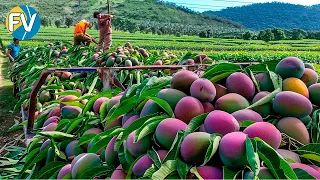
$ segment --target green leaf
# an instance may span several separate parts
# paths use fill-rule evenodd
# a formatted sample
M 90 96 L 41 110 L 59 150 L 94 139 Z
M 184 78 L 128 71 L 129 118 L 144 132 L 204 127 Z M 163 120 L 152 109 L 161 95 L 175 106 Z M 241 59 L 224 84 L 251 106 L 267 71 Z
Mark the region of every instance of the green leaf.
M 171 160 L 175 160 L 179 154 L 180 153 L 180 149 L 181 143 L 183 139 L 184 135 L 184 133 L 181 129 L 177 134 L 171 147 L 168 153 L 163 161 L 164 162 Z
M 158 114 L 154 114 L 140 118 L 135 121 L 129 126 L 125 129 L 124 130 L 121 137 L 118 137 L 115 144 L 115 151 L 118 151 L 120 146 L 125 140 L 129 135 L 131 133 L 141 127 L 145 122 L 146 121 L 151 118 L 157 115 Z
M 312 116 L 311 127 L 310 126 L 311 133 L 310 131 L 311 139 L 312 143 L 320 143 L 320 110 L 316 110 L 313 114 Z
M 161 161 L 159 156 L 157 152 L 153 149 L 152 150 L 148 150 L 147 153 L 148 155 L 152 160 L 157 168 L 159 168 L 161 165 Z
M 122 102 L 119 102 L 121 103 L 116 105 L 111 109 L 114 109 L 114 111 L 108 113 L 107 117 L 101 122 L 106 122 L 106 126 L 107 126 L 115 120 L 115 119 L 124 114 L 131 111 L 136 105 L 136 101 L 137 101 L 135 96 L 134 96 Z
M 217 152 L 221 138 L 220 136 L 215 134 L 211 134 L 210 137 L 210 143 L 208 149 L 207 149 L 204 161 L 205 162 L 201 165 L 206 165 L 211 159 L 216 152 Z
M 127 172 L 129 170 L 130 166 L 130 165 L 127 161 L 125 155 L 125 153 L 124 148 L 122 143 L 121 146 L 120 146 L 118 151 L 117 149 L 119 161 L 122 166 L 123 170 Z
M 312 160 L 318 162 L 320 162 L 320 156 L 315 154 L 302 154 L 304 155 L 300 155 L 300 157 Z
M 53 90 L 62 89 L 64 88 L 60 85 L 61 86 L 55 85 L 51 85 L 40 89 L 40 91 L 45 90 Z
M 131 164 L 129 169 L 127 173 L 127 175 L 125 179 L 132 179 L 132 177 L 131 177 L 133 172 L 133 168 L 137 161 L 143 157 L 144 155 L 145 154 L 141 155 L 132 163 Z
M 320 143 L 310 143 L 310 144 L 303 146 L 297 149 L 297 151 L 300 155 L 307 154 L 315 154 L 319 156 L 320 156 Z
M 282 80 L 281 76 L 273 72 L 269 71 L 268 72 L 274 87 L 274 89 L 278 89 L 278 87 L 281 91 L 282 89 Z
M 245 109 L 251 109 L 255 107 L 263 105 L 270 102 L 280 91 L 281 93 L 281 91 L 279 88 L 275 90 L 271 93 L 261 99 L 255 103 Z
M 80 117 L 82 118 L 79 118 L 72 120 L 68 126 L 68 128 L 66 132 L 68 134 L 70 134 L 74 129 L 75 128 L 83 121 L 84 121 L 84 118 Z
M 32 151 L 27 154 L 25 162 L 28 163 L 30 163 L 38 154 L 40 150 L 40 147 L 33 149 Z
M 62 104 L 69 106 L 76 106 L 81 108 L 82 109 L 83 109 L 85 105 L 84 105 L 78 101 L 70 101 L 68 102 L 62 102 Z
M 144 174 L 143 178 L 151 179 L 153 174 L 155 174 L 153 173 L 157 171 L 157 169 L 154 165 L 153 163 L 152 166 L 146 170 L 146 172 Z
M 299 180 L 300 179 L 306 179 L 310 180 L 312 179 L 316 179 L 316 178 L 312 176 L 307 172 L 305 170 L 298 168 L 297 168 L 293 169 L 293 170 L 297 176 Z
M 93 81 L 88 91 L 88 94 L 91 94 L 93 90 L 96 85 L 97 81 L 99 77 L 100 76 L 96 76 Z
M 56 131 L 60 131 L 65 128 L 66 128 L 67 124 L 68 124 L 72 121 L 68 119 L 63 119 L 61 120 L 60 120 L 56 129 Z
M 162 165 L 159 170 L 158 170 L 152 175 L 152 179 L 162 180 L 164 179 L 170 174 L 175 171 L 176 171 L 177 167 L 177 161 L 175 160 L 169 160 L 162 164 Z
M 69 95 L 73 95 L 79 97 L 81 96 L 81 93 L 78 92 L 73 90 L 69 90 L 65 91 L 56 93 L 58 95 L 65 96 Z
M 256 88 L 258 92 L 261 92 L 259 83 L 258 83 L 256 78 L 251 70 L 249 69 L 248 71 L 250 72 L 248 73 L 250 76 L 252 80 L 255 85 Z
M 52 161 L 54 162 L 51 162 L 47 164 L 43 167 L 41 169 L 37 174 L 37 179 L 48 179 L 57 171 L 67 164 L 69 163 L 65 162 L 57 161 Z
M 235 72 L 233 71 L 231 72 L 227 72 L 217 75 L 216 75 L 213 77 L 209 79 L 212 83 L 215 83 L 229 76 Z
M 247 120 L 239 122 L 240 127 L 247 127 L 255 123 L 255 121 L 250 120 Z
M 107 115 L 108 111 L 107 113 L 107 108 L 109 101 L 107 101 L 109 100 L 105 101 L 101 104 L 100 109 L 100 119 L 101 121 L 105 119 Z
M 37 135 L 33 137 L 27 148 L 27 152 L 30 153 L 30 151 L 34 150 L 34 146 L 35 148 L 39 141 L 40 141 L 45 137 Z
M 112 167 L 113 166 L 98 166 L 100 167 L 96 167 L 90 168 L 85 171 L 81 174 L 80 173 L 79 179 L 95 179 L 93 178 L 98 177 L 102 175 L 107 175 L 107 177 L 110 177 L 114 170 Z
M 139 103 L 144 100 L 148 97 L 153 97 L 157 95 L 161 90 L 162 89 L 150 89 L 145 91 L 141 94 L 140 95 L 137 101 L 138 103 L 139 101 Z
M 53 138 L 50 138 L 51 142 L 52 146 L 53 144 L 55 154 L 59 157 L 64 160 L 67 160 L 66 155 L 61 151 L 60 151 L 55 142 Z
M 103 148 L 105 148 L 113 137 L 119 135 L 122 131 L 122 129 L 120 128 L 115 129 L 113 132 L 112 132 L 106 136 L 97 136 L 94 140 L 96 143 L 93 144 L 89 151 L 89 153 L 96 153 Z M 100 137 L 99 139 L 95 139 L 99 137 Z
M 253 170 L 254 176 L 257 176 L 259 172 L 260 166 L 259 158 L 255 158 L 258 156 L 254 150 L 253 144 L 252 143 L 248 136 L 246 136 L 246 154 L 247 160 L 250 166 L 251 170 L 252 172 Z
M 195 131 L 203 124 L 205 119 L 209 113 L 206 113 L 195 117 L 192 119 L 191 120 L 188 125 L 186 130 L 185 131 L 184 137 L 185 136 L 186 136 L 191 133 Z
M 228 63 L 221 63 L 213 65 L 206 69 L 205 73 L 202 77 L 202 78 L 206 78 L 216 76 L 217 74 L 221 74 L 225 72 L 233 72 L 240 71 L 242 70 L 240 66 L 236 64 Z
M 25 96 L 22 96 L 20 100 L 18 101 L 14 107 L 13 111 L 15 111 L 19 109 L 20 107 L 21 109 L 21 106 L 26 99 L 27 99 L 27 95 L 23 95 Z
M 29 87 L 27 88 L 26 88 L 19 92 L 18 93 L 17 95 L 24 95 L 32 91 L 33 89 L 33 87 Z
M 87 134 L 82 136 L 81 136 L 78 142 L 78 146 L 80 146 L 84 144 L 88 143 L 97 135 L 95 134 Z
M 63 139 L 67 138 L 73 138 L 76 136 L 69 134 L 65 133 L 56 131 L 50 131 L 46 132 L 39 132 L 39 134 L 47 137 L 51 137 L 55 139 L 65 140 Z
M 94 103 L 97 99 L 101 97 L 105 97 L 112 98 L 112 97 L 120 92 L 119 89 L 115 89 L 111 90 L 108 90 L 101 92 L 89 100 L 86 104 L 82 112 L 82 116 L 86 114 L 86 112 L 87 112 L 92 109 L 92 107 Z
M 46 158 L 48 151 L 49 147 L 48 145 L 45 149 L 38 154 L 37 155 L 35 158 L 29 159 L 29 161 L 26 161 L 23 168 L 20 173 L 20 176 L 28 169 L 38 162 Z
M 142 125 L 137 131 L 135 135 L 134 142 L 138 142 L 139 141 L 146 136 L 154 132 L 156 129 L 159 123 L 163 120 L 167 118 L 169 118 L 169 116 L 156 116 L 151 118 Z
M 259 138 L 253 138 L 256 140 L 257 144 L 258 153 L 259 157 L 263 160 L 268 168 L 277 179 L 297 179 L 297 177 L 294 172 L 292 168 L 290 166 L 275 150 L 262 140 Z
M 186 177 L 188 173 L 191 168 L 191 165 L 188 164 L 178 158 L 176 159 L 177 163 L 177 170 L 179 175 L 182 179 L 186 179 Z
M 223 167 L 223 179 L 237 179 L 237 177 L 240 171 L 239 172 L 235 172 L 229 169 L 228 167 L 224 166 Z
M 204 180 L 198 172 L 196 167 L 192 167 L 190 170 L 190 172 L 194 174 L 199 180 Z
M 157 104 L 164 110 L 165 110 L 168 115 L 172 117 L 174 117 L 174 114 L 172 109 L 169 104 L 165 101 L 159 98 L 155 97 L 150 97 L 149 99 L 153 101 Z

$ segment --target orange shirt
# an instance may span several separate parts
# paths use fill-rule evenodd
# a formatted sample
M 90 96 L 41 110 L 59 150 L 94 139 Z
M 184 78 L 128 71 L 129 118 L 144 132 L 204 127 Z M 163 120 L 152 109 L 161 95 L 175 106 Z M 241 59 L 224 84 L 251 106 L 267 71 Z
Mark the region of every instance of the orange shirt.
M 82 34 L 86 34 L 86 29 L 88 28 L 89 24 L 90 23 L 86 22 L 81 21 L 77 24 L 76 24 L 74 32 L 74 36 L 76 36 Z

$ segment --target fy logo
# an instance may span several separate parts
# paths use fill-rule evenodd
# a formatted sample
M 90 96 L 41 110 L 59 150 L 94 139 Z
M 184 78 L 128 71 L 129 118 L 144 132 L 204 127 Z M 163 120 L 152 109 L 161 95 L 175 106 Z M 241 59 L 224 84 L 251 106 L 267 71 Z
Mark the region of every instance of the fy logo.
M 18 6 L 14 8 L 11 10 L 6 18 L 6 27 L 10 34 L 14 37 L 20 40 L 26 40 L 32 38 L 39 31 L 40 27 L 40 17 L 39 15 L 32 7 L 23 5 L 22 6 Z

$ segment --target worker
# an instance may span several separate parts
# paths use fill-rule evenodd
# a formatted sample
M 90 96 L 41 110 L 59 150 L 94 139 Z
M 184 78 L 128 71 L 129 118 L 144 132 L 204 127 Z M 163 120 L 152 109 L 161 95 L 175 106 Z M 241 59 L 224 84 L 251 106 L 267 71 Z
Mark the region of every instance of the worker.
M 88 34 L 86 32 L 87 29 L 90 25 L 90 23 L 85 20 L 81 20 L 80 22 L 76 24 L 74 32 L 74 45 L 86 44 L 84 45 L 89 46 L 92 40 L 95 44 L 98 44 L 98 42 Z
M 8 51 L 7 49 L 7 55 L 10 61 L 10 62 L 14 62 L 15 59 L 19 56 L 21 47 L 20 48 L 20 43 L 19 39 L 15 38 L 13 38 L 13 43 L 12 43 L 7 47 Z
M 93 17 L 97 19 L 98 21 L 98 27 L 100 31 L 100 39 L 99 41 L 97 50 L 99 51 L 103 48 L 104 51 L 108 51 L 110 49 L 112 42 L 112 28 L 111 19 L 115 17 L 115 16 L 108 14 L 103 14 L 99 12 L 94 12 Z

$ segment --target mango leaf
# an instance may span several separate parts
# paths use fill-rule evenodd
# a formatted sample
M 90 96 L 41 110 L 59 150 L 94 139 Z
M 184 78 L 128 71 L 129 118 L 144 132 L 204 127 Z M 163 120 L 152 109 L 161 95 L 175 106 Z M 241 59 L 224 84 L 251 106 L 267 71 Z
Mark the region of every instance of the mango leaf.
M 206 113 L 195 117 L 192 119 L 191 120 L 188 125 L 186 130 L 185 131 L 184 137 L 185 136 L 186 136 L 191 133 L 195 131 L 203 124 L 205 119 L 209 113 Z
M 206 69 L 206 70 L 202 78 L 206 78 L 208 79 L 210 77 L 216 76 L 217 74 L 221 74 L 227 72 L 235 72 L 240 71 L 242 70 L 240 66 L 236 64 L 228 63 L 221 63 L 213 65 Z
M 82 112 L 82 115 L 87 114 L 85 113 L 92 109 L 92 107 L 94 103 L 98 98 L 102 97 L 106 97 L 111 98 L 115 95 L 121 91 L 118 89 L 114 89 L 112 90 L 108 90 L 101 92 L 89 100 L 86 104 Z
M 151 118 L 142 125 L 137 131 L 135 135 L 134 142 L 137 142 L 146 136 L 152 133 L 156 130 L 156 128 L 161 121 L 167 118 L 169 118 L 169 116 L 156 116 Z
M 18 95 L 24 95 L 32 91 L 33 89 L 33 87 L 29 87 L 27 88 L 26 88 L 21 91 L 16 94 Z
M 307 154 L 314 154 L 320 156 L 320 143 L 311 143 L 307 145 L 301 147 L 296 150 L 300 155 Z
M 24 166 L 21 171 L 20 174 L 20 176 L 23 175 L 24 172 L 28 169 L 34 165 L 38 162 L 46 158 L 48 151 L 49 147 L 48 145 L 45 149 L 38 154 L 37 155 L 35 158 L 29 159 L 29 160 L 25 162 Z
M 188 173 L 191 168 L 191 165 L 188 164 L 181 160 L 182 159 L 177 158 L 176 160 L 177 162 L 177 170 L 179 175 L 182 179 L 186 179 L 186 177 Z
M 115 109 L 112 113 L 109 112 L 107 116 L 102 122 L 106 122 L 106 126 L 107 126 L 115 120 L 115 119 L 124 114 L 131 111 L 136 105 L 136 97 L 134 96 L 122 102 L 119 102 L 121 103 L 117 105 L 119 106 L 114 106 L 112 109 L 116 108 Z
M 223 167 L 223 179 L 237 179 L 237 178 L 241 171 L 235 172 L 229 169 L 228 167 L 224 166 Z
M 96 85 L 97 81 L 99 77 L 100 76 L 96 76 L 93 81 L 90 87 L 89 86 L 88 94 L 91 94 L 93 90 Z
M 118 127 L 114 127 L 98 134 L 94 137 L 94 141 L 98 141 L 99 140 L 103 137 L 110 136 L 114 136 L 119 134 L 125 129 Z
M 66 127 L 66 125 L 70 123 L 72 121 L 68 119 L 63 119 L 61 120 L 60 120 L 56 129 L 56 131 L 60 131 Z
M 76 136 L 69 134 L 65 133 L 56 131 L 50 131 L 46 132 L 39 132 L 39 134 L 50 138 L 51 137 L 55 139 L 65 140 L 63 139 L 67 138 L 73 138 Z
M 152 166 L 146 170 L 143 176 L 143 178 L 150 179 L 152 178 L 152 175 L 155 174 L 153 173 L 157 171 L 157 169 L 153 163 Z
M 56 171 L 60 169 L 67 164 L 69 163 L 66 162 L 58 161 L 55 161 L 51 162 L 47 164 L 42 168 L 41 169 L 37 174 L 37 179 L 49 179 Z
M 254 121 L 250 120 L 247 120 L 239 122 L 240 127 L 247 127 L 255 123 Z
M 126 160 L 131 166 L 135 160 L 135 159 L 130 153 L 127 148 L 126 143 L 123 143 L 124 151 Z
M 79 179 L 95 179 L 93 178 L 98 177 L 102 175 L 107 175 L 105 176 L 110 177 L 114 170 L 112 167 L 113 166 L 99 166 L 97 167 L 93 167 L 88 169 L 81 174 L 80 173 Z
M 161 90 L 162 89 L 158 89 L 159 88 L 155 89 L 150 89 L 145 91 L 141 94 L 140 95 L 137 101 L 139 103 L 144 100 L 148 97 L 153 97 L 157 95 Z
M 310 131 L 311 139 L 312 143 L 320 143 L 320 110 L 316 110 L 313 114 L 312 116 L 311 127 L 310 126 L 311 133 Z
M 105 148 L 113 137 L 121 133 L 123 131 L 114 131 L 113 133 L 107 136 L 104 136 L 95 143 L 94 143 L 92 147 L 90 148 L 89 153 L 96 153 L 103 148 Z
M 254 73 L 261 73 L 266 72 L 268 71 L 266 65 L 266 64 L 261 63 L 259 64 L 251 65 L 246 67 L 245 70 L 247 73 L 249 70 L 252 71 Z
M 40 150 L 40 147 L 33 149 L 32 151 L 27 154 L 25 162 L 28 163 L 26 162 L 30 163 L 38 154 Z
M 121 101 L 123 101 L 134 96 L 135 95 L 138 88 L 139 84 L 135 84 L 133 85 L 129 88 L 128 89 L 124 94 L 120 100 Z
M 274 87 L 274 89 L 278 89 L 278 87 L 281 91 L 282 89 L 282 80 L 281 76 L 273 72 L 269 71 L 268 72 Z
M 293 170 L 297 176 L 299 180 L 300 179 L 306 179 L 310 180 L 313 179 L 315 180 L 316 178 L 312 176 L 307 172 L 305 170 L 298 168 L 297 168 L 293 169 Z
M 127 175 L 125 179 L 132 179 L 132 177 L 131 177 L 133 172 L 133 168 L 137 161 L 142 158 L 145 154 L 142 155 L 140 155 L 133 163 L 132 162 L 129 169 L 127 173 Z
M 48 90 L 55 90 L 62 89 L 64 88 L 60 85 L 61 86 L 57 85 L 49 85 L 51 86 L 47 86 L 40 89 L 39 91 Z
M 27 151 L 30 155 L 30 151 L 34 150 L 34 146 L 35 148 L 39 141 L 41 141 L 44 137 L 43 136 L 35 135 L 32 139 L 27 148 Z
M 152 175 L 152 179 L 162 180 L 164 179 L 173 172 L 176 171 L 177 167 L 177 161 L 175 160 L 169 160 L 165 162 L 164 162 L 160 168 L 160 169 L 158 170 Z
M 84 121 L 84 118 L 80 117 L 80 118 L 75 119 L 71 121 L 66 132 L 68 134 L 70 134 L 74 129 L 75 128 L 83 121 Z
M 252 143 L 249 137 L 247 135 L 246 138 L 246 152 L 247 160 L 250 166 L 251 170 L 252 172 L 253 170 L 254 176 L 257 176 L 259 172 L 260 168 L 260 165 L 259 158 L 255 158 L 258 156 L 255 151 Z
M 175 160 L 179 154 L 181 143 L 183 139 L 184 135 L 184 133 L 181 129 L 177 134 L 171 147 L 168 153 L 164 159 L 163 162 L 165 162 L 171 160 Z
M 169 116 L 174 117 L 174 114 L 172 109 L 169 104 L 165 101 L 159 98 L 155 97 L 150 97 L 149 99 L 153 101 L 157 104 L 164 110 L 165 110 L 165 111 Z
M 209 79 L 212 83 L 215 83 L 223 79 L 228 77 L 229 76 L 235 72 L 233 71 L 231 72 L 227 72 L 217 75 L 216 75 L 213 77 Z
M 122 166 L 123 170 L 127 172 L 129 170 L 130 166 L 130 165 L 127 161 L 125 155 L 125 153 L 124 148 L 122 143 L 120 147 L 119 146 L 118 155 L 119 161 Z
M 148 155 L 152 160 L 157 168 L 160 168 L 161 164 L 161 161 L 159 156 L 157 152 L 153 149 L 152 150 L 148 150 L 147 153 Z
M 80 146 L 84 144 L 88 143 L 97 135 L 95 134 L 87 134 L 82 136 L 81 136 L 78 142 L 78 146 Z
M 118 151 L 120 146 L 121 146 L 121 145 L 129 135 L 131 133 L 141 127 L 145 122 L 146 121 L 151 118 L 157 115 L 158 114 L 154 114 L 140 118 L 135 121 L 129 126 L 125 129 L 124 130 L 121 137 L 119 135 L 118 137 L 115 144 L 115 151 Z
M 81 108 L 82 109 L 86 106 L 78 101 L 70 101 L 68 102 L 62 102 L 62 104 L 69 106 L 76 106 Z
M 252 71 L 250 69 L 248 70 L 249 72 L 248 73 L 254 84 L 258 92 L 261 92 L 259 83 L 258 82 Z
M 19 109 L 20 107 L 21 109 L 21 106 L 26 99 L 27 99 L 27 95 L 23 95 L 25 96 L 22 96 L 20 100 L 18 101 L 14 107 L 13 111 L 15 111 Z
M 107 101 L 109 100 L 105 101 L 101 104 L 100 108 L 99 112 L 100 110 L 100 120 L 104 120 L 106 118 L 108 111 L 107 113 L 107 108 L 109 101 Z
M 53 138 L 50 138 L 51 142 L 51 144 L 53 147 L 56 155 L 62 159 L 64 160 L 68 160 L 67 159 L 65 155 L 62 151 L 60 151 L 55 142 Z
M 279 92 L 281 92 L 280 88 L 279 88 L 275 90 L 274 91 L 261 99 L 255 103 L 246 108 L 247 109 L 251 109 L 255 107 L 263 105 L 270 102 Z
M 302 154 L 304 155 L 300 155 L 300 157 L 312 160 L 318 162 L 320 162 L 320 156 L 315 154 Z
M 199 180 L 204 180 L 198 172 L 196 167 L 192 167 L 190 170 L 190 172 L 194 174 Z
M 275 150 L 262 140 L 259 138 L 254 138 L 257 143 L 257 150 L 259 157 L 263 160 L 270 171 L 271 171 L 275 178 L 280 179 L 297 179 L 297 177 L 293 170 L 290 166 Z
M 74 90 L 66 90 L 68 91 L 59 92 L 55 94 L 62 96 L 73 95 L 78 97 L 82 96 L 80 95 L 82 94 Z
M 218 149 L 221 138 L 220 136 L 215 134 L 211 134 L 210 137 L 210 143 L 208 149 L 207 149 L 204 161 L 205 162 L 201 165 L 206 165 L 211 159 L 217 151 Z

